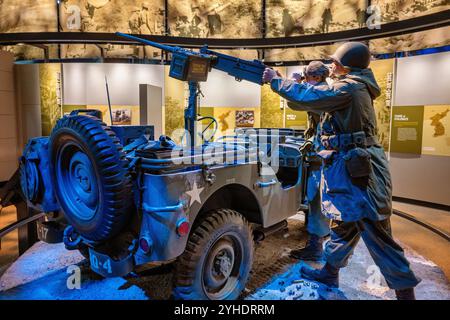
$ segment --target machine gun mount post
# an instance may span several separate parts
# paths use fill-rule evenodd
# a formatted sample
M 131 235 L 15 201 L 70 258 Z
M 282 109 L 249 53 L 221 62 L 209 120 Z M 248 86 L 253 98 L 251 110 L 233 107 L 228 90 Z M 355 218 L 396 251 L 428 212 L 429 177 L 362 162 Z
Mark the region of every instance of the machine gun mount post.
M 185 120 L 185 129 L 189 134 L 189 138 L 190 148 L 194 148 L 196 144 L 196 127 L 198 108 L 199 83 L 195 81 L 189 81 L 189 92 L 188 105 L 186 109 L 184 114 Z

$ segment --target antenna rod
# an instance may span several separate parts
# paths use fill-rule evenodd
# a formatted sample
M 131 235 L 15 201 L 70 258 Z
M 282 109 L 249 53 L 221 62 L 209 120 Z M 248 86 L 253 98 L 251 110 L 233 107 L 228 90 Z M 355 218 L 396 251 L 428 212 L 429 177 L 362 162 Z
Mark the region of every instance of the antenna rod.
M 108 104 L 109 111 L 110 117 L 111 125 L 113 125 L 113 120 L 111 104 L 110 99 L 109 88 L 106 75 L 105 76 L 105 81 L 106 89 Z

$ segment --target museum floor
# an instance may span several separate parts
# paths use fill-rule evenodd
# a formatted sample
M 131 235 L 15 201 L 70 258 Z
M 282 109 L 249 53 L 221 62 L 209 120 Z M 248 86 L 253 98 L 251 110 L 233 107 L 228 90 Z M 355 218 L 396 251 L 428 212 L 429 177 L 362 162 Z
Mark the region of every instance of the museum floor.
M 91 271 L 82 261 L 82 257 L 76 252 L 68 252 L 60 245 L 37 244 L 12 265 L 10 264 L 17 256 L 17 249 L 14 245 L 18 234 L 13 234 L 3 240 L 0 256 L 0 277 L 0 299 L 51 299 L 55 298 L 66 299 L 170 299 L 171 266 L 141 272 L 139 277 L 132 277 L 109 279 L 101 279 Z M 299 279 L 298 270 L 302 263 L 288 257 L 289 250 L 304 244 L 306 236 L 302 215 L 298 215 L 289 220 L 289 231 L 280 231 L 257 245 L 253 270 L 244 295 L 245 299 L 316 299 L 326 296 L 330 299 L 394 299 L 393 293 L 384 286 L 378 287 L 368 286 L 370 267 L 373 263 L 363 243 L 359 244 L 350 264 L 342 273 L 341 290 L 326 290 L 316 284 Z M 448 242 L 424 228 L 397 216 L 393 216 L 393 229 L 396 237 L 406 249 L 406 253 L 411 262 L 413 269 L 423 280 L 417 289 L 417 298 L 422 299 L 450 299 L 450 265 L 448 253 L 450 246 Z M 449 233 L 450 229 L 450 214 L 445 211 L 420 207 L 403 203 L 395 202 L 395 208 L 426 220 L 432 216 L 432 224 Z M 65 266 L 79 263 L 82 268 L 82 290 L 68 291 L 66 287 L 67 274 Z M 8 207 L 2 215 L 1 226 L 14 219 L 15 211 L 13 207 Z M 44 283 L 50 283 L 50 277 L 52 285 L 41 286 Z

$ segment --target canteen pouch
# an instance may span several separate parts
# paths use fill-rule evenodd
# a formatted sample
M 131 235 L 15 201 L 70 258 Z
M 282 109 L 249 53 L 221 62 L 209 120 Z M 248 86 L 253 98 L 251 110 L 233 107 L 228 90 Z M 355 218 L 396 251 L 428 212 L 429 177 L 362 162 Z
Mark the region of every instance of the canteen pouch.
M 371 160 L 371 156 L 367 150 L 359 147 L 355 147 L 347 151 L 347 152 L 344 156 L 347 171 L 351 178 L 364 178 L 369 177 L 372 171 Z

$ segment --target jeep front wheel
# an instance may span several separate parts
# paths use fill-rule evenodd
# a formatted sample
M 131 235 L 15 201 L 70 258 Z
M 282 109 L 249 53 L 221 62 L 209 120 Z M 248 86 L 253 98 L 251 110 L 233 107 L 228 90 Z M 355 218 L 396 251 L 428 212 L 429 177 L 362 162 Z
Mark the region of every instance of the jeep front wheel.
M 220 209 L 211 211 L 200 217 L 200 221 L 194 225 L 194 229 L 191 233 L 185 251 L 178 259 L 176 263 L 174 286 L 174 295 L 176 299 L 193 300 L 236 300 L 245 287 L 253 263 L 253 239 L 251 227 L 244 217 L 234 210 Z

